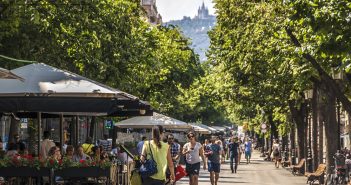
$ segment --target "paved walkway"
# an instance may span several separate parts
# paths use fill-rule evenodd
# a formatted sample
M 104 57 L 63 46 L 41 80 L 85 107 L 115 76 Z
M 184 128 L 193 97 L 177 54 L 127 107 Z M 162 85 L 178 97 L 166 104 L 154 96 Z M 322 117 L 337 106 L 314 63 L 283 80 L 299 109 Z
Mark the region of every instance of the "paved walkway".
M 293 176 L 290 171 L 280 167 L 279 169 L 275 168 L 274 164 L 273 162 L 263 161 L 263 159 L 259 157 L 259 153 L 255 151 L 252 157 L 251 164 L 243 163 L 243 157 L 241 163 L 238 167 L 238 170 L 236 174 L 232 174 L 230 169 L 229 162 L 221 165 L 221 171 L 218 185 L 227 185 L 231 184 L 248 185 L 302 185 L 306 184 L 306 177 L 302 176 Z M 199 185 L 210 185 L 209 174 L 207 170 L 205 171 L 201 169 L 199 180 Z M 179 185 L 185 185 L 189 184 L 188 178 L 185 177 L 175 184 Z

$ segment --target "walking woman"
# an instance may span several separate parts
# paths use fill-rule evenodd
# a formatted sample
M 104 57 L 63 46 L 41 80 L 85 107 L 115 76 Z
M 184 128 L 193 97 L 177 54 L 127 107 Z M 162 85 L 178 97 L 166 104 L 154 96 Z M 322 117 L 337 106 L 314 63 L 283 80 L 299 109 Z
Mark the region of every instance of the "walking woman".
M 278 141 L 274 139 L 272 147 L 273 156 L 275 161 L 275 167 L 278 168 L 279 168 L 280 162 L 279 163 L 280 153 L 280 147 L 278 142 L 276 142 Z
M 186 161 L 185 159 L 186 165 L 186 171 L 189 176 L 189 185 L 198 185 L 198 178 L 200 167 L 200 156 L 201 156 L 203 163 L 204 161 L 203 169 L 206 169 L 206 165 L 205 161 L 204 152 L 202 145 L 198 142 L 197 143 L 195 139 L 195 135 L 193 132 L 189 132 L 187 135 L 189 142 L 184 145 L 183 148 L 182 154 L 185 155 Z
M 146 158 L 148 159 L 152 157 L 149 156 L 152 155 L 155 162 L 156 162 L 157 166 L 157 173 L 151 176 L 144 179 L 143 180 L 143 185 L 164 185 L 166 180 L 166 174 L 167 166 L 168 166 L 170 173 L 170 178 L 173 183 L 175 179 L 175 176 L 174 167 L 170 152 L 170 148 L 168 144 L 162 141 L 161 140 L 163 133 L 163 127 L 161 126 L 154 126 L 152 129 L 152 133 L 153 139 L 150 141 L 145 141 L 144 144 L 142 151 L 141 160 L 143 162 L 145 162 Z

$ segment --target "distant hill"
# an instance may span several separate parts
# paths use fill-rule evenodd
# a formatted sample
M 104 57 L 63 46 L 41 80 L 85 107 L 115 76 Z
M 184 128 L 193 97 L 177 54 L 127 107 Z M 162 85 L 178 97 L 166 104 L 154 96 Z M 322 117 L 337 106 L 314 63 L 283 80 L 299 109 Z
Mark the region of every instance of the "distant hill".
M 194 48 L 195 52 L 200 55 L 200 59 L 201 61 L 205 61 L 207 59 L 205 54 L 208 49 L 210 44 L 210 40 L 207 33 L 210 30 L 215 26 L 216 21 L 216 17 L 208 14 L 208 9 L 203 5 L 198 9 L 198 14 L 195 18 L 185 17 L 184 16 L 182 20 L 176 20 L 165 23 L 165 25 L 174 25 L 179 27 L 185 36 L 191 39 L 192 43 L 191 47 Z

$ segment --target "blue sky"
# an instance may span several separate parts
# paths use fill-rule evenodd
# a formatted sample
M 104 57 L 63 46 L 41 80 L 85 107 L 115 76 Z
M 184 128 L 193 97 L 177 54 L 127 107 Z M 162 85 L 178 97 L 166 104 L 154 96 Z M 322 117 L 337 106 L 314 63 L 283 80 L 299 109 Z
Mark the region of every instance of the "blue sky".
M 183 16 L 187 16 L 194 17 L 197 13 L 198 7 L 202 5 L 202 2 L 205 2 L 205 4 L 209 9 L 210 14 L 214 14 L 215 10 L 214 11 L 212 0 L 156 0 L 157 8 L 159 13 L 161 14 L 163 22 L 167 22 L 170 20 L 178 20 L 183 18 Z

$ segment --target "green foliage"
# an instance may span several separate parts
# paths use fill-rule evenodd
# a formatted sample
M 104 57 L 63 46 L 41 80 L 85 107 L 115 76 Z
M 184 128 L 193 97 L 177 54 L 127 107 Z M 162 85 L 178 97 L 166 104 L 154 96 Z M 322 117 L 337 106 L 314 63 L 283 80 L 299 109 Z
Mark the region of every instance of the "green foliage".
M 182 91 L 186 91 L 202 72 L 198 57 L 189 46 L 188 40 L 176 29 L 171 27 L 153 26 L 145 22 L 139 1 L 109 0 L 71 1 L 66 0 L 29 2 L 24 0 L 6 1 L 2 4 L 7 8 L 0 10 L 0 23 L 1 27 L 0 34 L 0 54 L 21 59 L 33 60 L 71 71 L 125 91 L 150 102 L 154 108 L 172 116 L 180 116 L 184 106 L 175 97 L 182 96 Z M 0 59 L 2 67 L 12 69 L 24 65 Z

